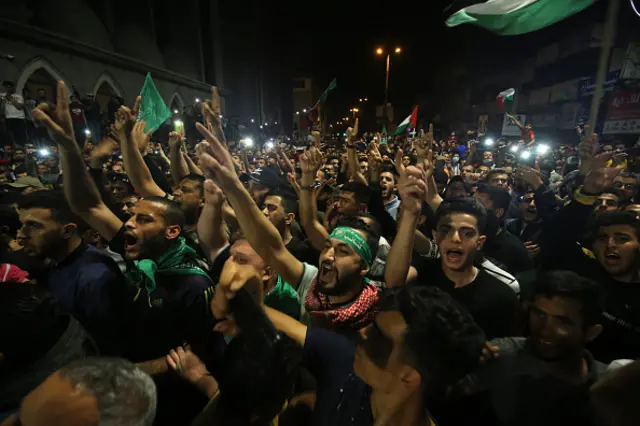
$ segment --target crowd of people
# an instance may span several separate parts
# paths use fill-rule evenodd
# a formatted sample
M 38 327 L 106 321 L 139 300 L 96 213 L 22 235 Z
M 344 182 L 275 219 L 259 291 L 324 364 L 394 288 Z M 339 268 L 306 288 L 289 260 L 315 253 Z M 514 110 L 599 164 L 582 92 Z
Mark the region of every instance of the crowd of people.
M 217 89 L 202 105 L 202 120 L 194 124 L 197 139 L 178 131 L 169 133 L 167 144 L 159 143 L 138 117 L 140 97 L 132 107 L 120 106 L 100 140 L 90 140 L 74 128 L 72 101 L 63 82 L 58 83 L 56 100 L 33 105 L 29 118 L 52 145 L 27 146 L 5 142 L 0 172 L 0 425 L 334 425 L 592 425 L 623 426 L 639 424 L 640 352 L 640 203 L 637 177 L 629 170 L 624 146 L 602 145 L 586 127 L 578 144 L 537 149 L 532 127 L 522 126 L 522 141 L 479 143 L 472 136 L 436 141 L 431 127 L 412 136 L 387 139 L 376 133 L 360 135 L 357 122 L 344 139 L 316 138 L 305 147 L 277 143 L 255 148 L 224 138 Z

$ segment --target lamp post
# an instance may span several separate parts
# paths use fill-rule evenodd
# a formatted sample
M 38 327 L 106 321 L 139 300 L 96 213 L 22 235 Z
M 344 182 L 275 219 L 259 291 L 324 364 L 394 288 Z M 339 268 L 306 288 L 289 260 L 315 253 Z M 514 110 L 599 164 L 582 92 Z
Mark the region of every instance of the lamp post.
M 384 97 L 383 110 L 383 115 L 384 123 L 387 124 L 387 113 L 388 91 L 389 84 L 390 66 L 390 62 L 391 52 L 386 53 L 386 62 L 385 85 Z M 376 54 L 381 56 L 385 54 L 384 48 L 380 47 L 376 49 Z M 392 53 L 400 54 L 403 50 L 399 47 L 396 47 Z

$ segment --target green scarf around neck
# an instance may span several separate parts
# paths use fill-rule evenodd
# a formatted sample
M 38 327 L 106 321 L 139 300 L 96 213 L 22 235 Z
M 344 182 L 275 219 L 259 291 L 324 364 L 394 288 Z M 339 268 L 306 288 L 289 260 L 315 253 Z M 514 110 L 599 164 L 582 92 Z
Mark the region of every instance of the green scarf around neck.
M 156 275 L 200 275 L 208 277 L 208 274 L 195 263 L 196 251 L 186 244 L 185 238 L 179 237 L 157 260 L 145 259 L 135 262 L 128 262 L 125 276 L 129 282 L 137 286 L 139 290 L 145 289 L 150 293 L 154 291 L 156 287 Z

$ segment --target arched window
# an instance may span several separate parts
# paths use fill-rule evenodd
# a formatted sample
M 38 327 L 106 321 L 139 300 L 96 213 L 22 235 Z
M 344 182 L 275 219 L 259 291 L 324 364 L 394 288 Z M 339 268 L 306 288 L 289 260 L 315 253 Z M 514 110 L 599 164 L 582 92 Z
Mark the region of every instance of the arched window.
M 38 90 L 43 89 L 49 101 L 55 101 L 56 95 L 56 83 L 60 80 L 64 81 L 70 94 L 71 92 L 71 86 L 70 81 L 63 76 L 50 62 L 43 58 L 37 57 L 30 61 L 23 69 L 16 83 L 16 92 L 21 94 L 26 87 L 35 96 Z
M 171 110 L 174 115 L 182 115 L 184 110 L 185 104 L 183 99 L 181 95 L 177 92 L 175 92 L 172 96 L 169 105 Z

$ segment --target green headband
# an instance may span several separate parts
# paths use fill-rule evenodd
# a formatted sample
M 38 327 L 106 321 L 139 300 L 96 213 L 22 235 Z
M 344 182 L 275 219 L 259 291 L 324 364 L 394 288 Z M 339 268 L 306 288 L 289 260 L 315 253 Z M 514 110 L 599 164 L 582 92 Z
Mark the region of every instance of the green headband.
M 360 256 L 365 263 L 369 266 L 373 263 L 373 256 L 366 240 L 357 230 L 347 227 L 336 227 L 329 236 L 329 238 L 337 239 L 347 244 L 355 250 Z

